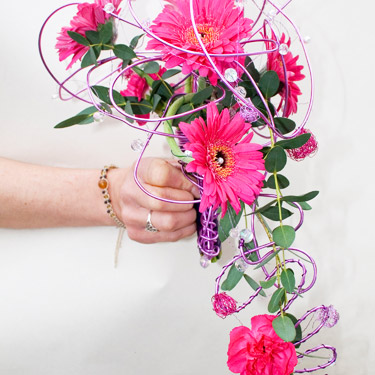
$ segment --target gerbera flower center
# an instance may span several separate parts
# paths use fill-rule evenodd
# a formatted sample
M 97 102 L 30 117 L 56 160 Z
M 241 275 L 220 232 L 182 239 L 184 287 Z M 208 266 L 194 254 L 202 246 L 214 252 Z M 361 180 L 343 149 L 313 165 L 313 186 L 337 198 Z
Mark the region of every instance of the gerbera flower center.
M 218 40 L 220 36 L 220 30 L 216 28 L 209 24 L 199 24 L 198 26 L 197 24 L 197 29 L 204 44 L 205 45 Z M 187 42 L 196 46 L 199 46 L 199 43 L 194 32 L 194 31 L 193 27 L 189 27 L 189 28 L 185 30 L 184 37 L 184 38 Z
M 235 168 L 235 158 L 233 150 L 229 145 L 218 143 L 214 144 L 208 144 L 208 161 L 210 168 L 218 178 L 224 179 L 230 176 L 234 172 Z

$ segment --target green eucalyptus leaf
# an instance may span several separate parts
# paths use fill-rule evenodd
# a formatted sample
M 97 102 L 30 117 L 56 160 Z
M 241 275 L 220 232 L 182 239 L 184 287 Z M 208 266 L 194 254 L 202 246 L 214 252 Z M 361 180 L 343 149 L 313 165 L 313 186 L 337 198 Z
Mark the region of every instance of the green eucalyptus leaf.
M 111 100 L 109 96 L 109 88 L 107 87 L 97 85 L 91 87 L 93 93 L 101 100 L 105 103 L 109 104 L 110 105 L 112 104 Z M 113 99 L 116 104 L 122 107 L 125 106 L 126 102 L 124 97 L 117 91 L 113 89 L 112 95 L 113 93 Z
M 280 251 L 281 250 L 276 250 L 278 251 L 275 251 L 267 257 L 260 263 L 254 268 L 254 270 L 262 267 L 265 265 L 277 255 Z
M 281 247 L 284 248 L 288 248 L 291 246 L 295 239 L 295 231 L 293 227 L 288 225 L 282 225 L 278 227 L 277 227 L 273 230 L 272 235 L 274 241 L 276 245 Z
M 305 211 L 311 210 L 313 208 L 306 202 L 298 202 L 302 209 Z M 286 203 L 294 207 L 298 207 L 293 202 L 289 202 L 287 201 Z
M 162 79 L 166 80 L 167 79 L 175 75 L 180 73 L 182 71 L 179 69 L 172 69 L 165 71 L 162 76 Z
M 233 263 L 228 273 L 228 275 L 226 279 L 221 285 L 221 289 L 225 291 L 231 291 L 238 283 L 241 279 L 243 275 L 243 273 L 237 270 L 237 269 Z
M 89 30 L 85 32 L 86 37 L 90 42 L 92 44 L 100 44 L 101 40 L 99 32 L 94 30 Z
M 111 21 L 107 22 L 103 25 L 103 26 L 99 28 L 99 34 L 100 42 L 104 44 L 110 43 L 112 39 L 113 35 L 113 25 Z
M 240 220 L 242 216 L 244 208 L 244 205 L 242 201 L 241 204 L 241 209 L 239 213 L 237 215 L 236 213 L 232 206 L 229 203 L 228 206 L 227 211 L 224 217 L 219 220 L 219 226 L 218 230 L 219 236 L 220 241 L 223 242 L 229 237 L 229 233 L 231 229 L 236 227 Z
M 268 99 L 275 95 L 276 95 L 279 90 L 280 82 L 279 78 L 276 72 L 272 70 L 269 70 L 264 73 L 260 78 L 258 86 L 265 98 Z
M 153 104 L 152 111 L 155 111 L 162 98 L 161 97 L 160 95 L 156 94 L 155 94 L 152 99 Z
M 292 321 L 288 316 L 284 315 L 284 316 L 281 315 L 277 317 L 272 321 L 272 325 L 277 335 L 283 340 L 287 342 L 292 342 L 296 337 L 296 330 L 294 325 Z
M 80 34 L 76 32 L 71 31 L 67 31 L 67 33 L 71 39 L 72 39 L 78 43 L 85 46 L 89 46 L 90 44 L 88 40 L 83 36 Z
M 196 93 L 191 100 L 192 104 L 195 105 L 200 105 L 207 99 L 211 97 L 213 91 L 213 87 L 211 86 L 208 87 Z
M 255 67 L 254 63 L 250 57 L 248 56 L 246 56 L 245 61 L 245 66 L 246 70 L 250 73 L 251 77 L 253 78 L 255 82 L 258 82 L 260 78 L 260 76 L 259 72 Z M 244 80 L 248 80 L 248 78 L 245 74 L 242 76 Z
M 261 214 L 267 218 L 274 221 L 279 221 L 287 218 L 294 214 L 290 211 L 282 207 L 281 208 L 281 213 L 282 217 L 280 218 L 278 205 L 274 206 L 272 206 L 262 211 Z
M 282 134 L 286 134 L 292 131 L 296 128 L 296 125 L 294 121 L 288 118 L 279 117 L 275 117 L 274 120 L 275 126 L 279 131 Z
M 300 196 L 288 195 L 290 196 L 284 196 L 282 199 L 282 201 L 293 202 L 305 202 L 311 200 L 316 197 L 319 193 L 319 191 L 312 191 L 310 192 Z
M 294 138 L 286 140 L 284 140 L 276 142 L 276 146 L 277 145 L 285 149 L 293 149 L 298 148 L 304 145 L 310 139 L 311 135 L 311 133 L 304 133 Z
M 278 277 L 274 276 L 267 281 L 260 281 L 260 285 L 261 285 L 263 289 L 267 289 L 271 288 L 275 283 L 277 278 Z
M 281 171 L 285 166 L 287 162 L 287 157 L 285 152 L 284 149 L 279 146 L 274 146 L 267 155 L 265 161 L 265 167 L 268 172 L 272 173 Z
M 245 274 L 243 276 L 247 282 L 254 291 L 258 291 L 256 290 L 261 287 L 260 286 L 254 279 L 252 279 L 249 275 Z M 266 297 L 266 295 L 264 291 L 262 290 L 260 290 L 259 293 L 260 296 Z
M 284 176 L 280 174 L 277 174 L 276 176 L 279 188 L 282 189 L 283 189 L 289 186 L 289 180 Z M 268 178 L 266 185 L 267 187 L 272 189 L 276 189 L 275 179 L 273 175 Z
M 278 288 L 272 295 L 268 305 L 268 310 L 270 313 L 274 313 L 278 311 L 283 302 L 285 298 L 285 289 L 283 288 Z
M 142 99 L 139 103 L 137 98 L 135 97 L 128 97 L 128 103 L 129 101 L 134 115 L 143 115 L 148 114 L 152 111 L 153 107 L 153 106 L 148 100 L 144 99 Z M 131 100 L 134 99 L 136 100 Z
M 81 62 L 81 68 L 83 68 L 87 67 L 91 65 L 97 64 L 97 57 L 94 48 L 90 47 L 90 48 L 84 56 Z
M 298 321 L 296 317 L 289 313 L 287 313 L 284 315 L 290 318 L 292 322 L 295 327 L 296 333 L 295 339 L 291 342 L 295 343 L 298 342 L 302 339 L 302 330 L 301 325 L 297 325 L 297 327 L 295 326 L 297 322 Z M 301 344 L 297 344 L 299 345 L 295 345 L 295 348 L 299 348 Z
M 293 293 L 295 286 L 295 279 L 293 270 L 288 268 L 289 269 L 284 269 L 281 274 L 281 283 L 288 293 Z
M 83 121 L 87 119 L 90 115 L 88 114 L 80 114 L 67 119 L 61 122 L 54 126 L 54 128 L 64 128 L 79 124 Z
M 134 115 L 132 108 L 131 103 L 130 101 L 127 101 L 124 109 L 126 110 L 124 111 L 130 115 Z M 135 122 L 134 121 L 133 119 L 127 117 L 126 119 L 131 123 Z
M 137 47 L 138 43 L 140 38 L 146 34 L 141 34 L 137 36 L 136 36 L 131 40 L 130 44 L 130 48 L 134 49 L 135 48 Z
M 152 89 L 151 96 L 155 94 L 156 94 L 160 95 L 163 99 L 168 100 L 173 94 L 174 90 L 166 81 L 162 80 L 157 80 L 152 83 Z
M 144 73 L 149 74 L 155 74 L 159 72 L 160 68 L 160 67 L 158 63 L 154 61 L 151 61 L 145 64 L 143 69 Z
M 123 44 L 117 44 L 116 46 L 115 44 L 113 51 L 116 57 L 117 57 L 123 60 L 130 60 L 136 57 L 136 55 L 133 49 Z

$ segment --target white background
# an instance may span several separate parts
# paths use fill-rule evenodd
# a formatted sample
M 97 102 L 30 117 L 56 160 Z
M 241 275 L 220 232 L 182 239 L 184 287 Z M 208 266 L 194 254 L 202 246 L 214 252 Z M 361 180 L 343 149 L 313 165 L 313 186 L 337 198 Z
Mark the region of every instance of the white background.
M 115 228 L 66 228 L 42 230 L 0 230 L 0 373 L 8 375 L 169 374 L 177 375 L 204 374 L 227 375 L 226 354 L 230 328 L 241 324 L 235 317 L 219 320 L 211 310 L 210 299 L 214 292 L 214 280 L 220 269 L 216 264 L 205 270 L 200 268 L 194 239 L 175 244 L 144 246 L 124 240 L 118 269 L 113 269 L 113 253 L 116 236 Z M 372 374 L 374 366 L 373 320 L 374 300 L 371 286 L 373 267 L 373 157 L 372 153 L 373 59 L 371 32 L 374 5 L 368 0 L 343 5 L 342 1 L 296 0 L 287 9 L 304 34 L 312 37 L 308 48 L 316 78 L 316 98 L 313 113 L 308 126 L 317 136 L 320 149 L 316 156 L 301 163 L 289 163 L 287 173 L 293 183 L 287 192 L 298 194 L 316 189 L 321 191 L 298 234 L 296 245 L 310 253 L 318 263 L 319 277 L 315 287 L 293 305 L 292 312 L 298 315 L 315 306 L 334 304 L 342 318 L 336 327 L 322 331 L 309 345 L 324 343 L 338 347 L 338 364 L 321 373 L 348 375 Z M 0 95 L 1 117 L 0 155 L 19 160 L 50 165 L 99 169 L 106 164 L 128 165 L 136 156 L 129 148 L 134 137 L 145 137 L 114 122 L 61 130 L 52 129 L 56 123 L 79 112 L 85 105 L 78 103 L 64 103 L 51 99 L 57 88 L 44 69 L 38 55 L 37 38 L 40 26 L 49 13 L 64 2 L 55 0 L 33 2 L 21 0 L 2 3 L 1 84 Z M 238 317 L 247 326 L 251 316 L 266 311 L 266 301 L 257 301 Z M 143 18 L 154 17 L 150 1 L 136 1 Z M 155 141 L 150 154 L 164 154 L 163 140 Z M 54 34 L 46 38 L 52 42 L 48 48 L 52 51 Z M 249 291 L 244 284 L 242 301 Z

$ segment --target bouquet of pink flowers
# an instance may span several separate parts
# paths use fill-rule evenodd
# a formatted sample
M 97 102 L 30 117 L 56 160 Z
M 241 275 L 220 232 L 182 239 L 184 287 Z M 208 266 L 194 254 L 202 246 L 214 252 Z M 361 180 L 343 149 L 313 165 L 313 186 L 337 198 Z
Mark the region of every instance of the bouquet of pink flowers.
M 251 329 L 243 326 L 231 330 L 228 354 L 228 367 L 233 373 L 285 375 L 315 371 L 334 364 L 337 351 L 332 346 L 322 345 L 300 352 L 295 351 L 323 327 L 331 327 L 338 321 L 338 314 L 332 306 L 315 306 L 298 319 L 289 312 L 292 303 L 301 295 L 311 289 L 316 280 L 316 264 L 309 254 L 292 246 L 304 219 L 304 212 L 311 209 L 308 202 L 318 195 L 317 191 L 291 195 L 282 194 L 290 180 L 282 173 L 289 158 L 299 161 L 316 153 L 317 143 L 313 134 L 305 128 L 312 107 L 313 85 L 312 75 L 303 40 L 296 27 L 284 13 L 284 8 L 269 0 L 263 0 L 252 9 L 251 19 L 246 16 L 248 10 L 243 0 L 165 0 L 165 6 L 150 25 L 146 25 L 138 19 L 130 0 L 126 4 L 131 20 L 121 17 L 121 0 L 95 0 L 95 3 L 82 3 L 69 25 L 61 29 L 56 46 L 60 61 L 69 60 L 67 69 L 81 65 L 62 83 L 48 70 L 59 85 L 61 97 L 65 93 L 89 103 L 89 107 L 55 126 L 61 128 L 101 121 L 105 115 L 148 133 L 147 143 L 135 140 L 132 145 L 142 156 L 153 135 L 164 135 L 174 156 L 179 160 L 182 171 L 200 190 L 198 232 L 198 246 L 203 268 L 218 260 L 222 253 L 222 243 L 230 237 L 238 242 L 238 252 L 223 268 L 216 281 L 216 291 L 212 299 L 214 311 L 223 318 L 242 310 L 258 296 L 266 297 L 266 291 L 270 292 L 267 309 L 269 314 L 251 317 Z M 328 350 L 332 354 L 326 363 L 307 369 L 295 370 L 300 359 L 321 350 Z M 127 44 L 118 43 L 117 26 L 118 22 L 125 22 L 141 32 Z M 252 294 L 241 304 L 228 294 L 244 279 L 252 290 Z M 307 79 L 310 89 L 301 120 L 297 122 L 291 118 L 297 113 L 301 94 L 300 82 Z M 86 74 L 87 88 L 73 93 L 67 86 L 68 80 L 83 70 Z M 302 325 L 314 315 L 318 324 L 307 334 L 303 334 Z M 262 280 L 255 280 L 251 273 L 252 268 L 263 270 Z M 285 22 L 290 27 L 281 32 L 276 20 Z M 307 265 L 313 271 L 310 283 L 306 283 Z M 302 51 L 305 65 L 294 51 L 294 46 Z M 292 215 L 299 217 L 295 226 L 287 222 Z M 137 46 L 147 38 L 145 51 Z M 103 78 L 94 80 L 92 75 L 102 73 Z M 294 33 L 297 41 L 292 43 L 290 33 Z M 259 235 L 256 223 L 263 233 Z M 166 200 L 148 193 L 156 199 Z M 89 94 L 89 101 L 82 95 Z M 108 86 L 102 83 L 110 79 Z

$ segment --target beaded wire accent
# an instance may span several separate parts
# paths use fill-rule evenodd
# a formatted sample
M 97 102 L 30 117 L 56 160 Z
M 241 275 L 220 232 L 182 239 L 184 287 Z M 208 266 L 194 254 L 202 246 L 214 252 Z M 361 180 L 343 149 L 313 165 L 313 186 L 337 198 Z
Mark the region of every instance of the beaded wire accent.
M 215 87 L 218 95 L 196 106 L 179 111 L 173 106 L 185 96 L 177 90 L 191 81 L 192 93 L 198 92 L 201 78 L 195 70 L 170 83 L 173 91 L 160 115 L 147 118 L 148 126 L 139 126 L 133 121 L 144 121 L 144 117 L 133 113 L 120 105 L 115 87 L 132 72 L 154 62 L 163 61 L 162 53 L 135 50 L 136 57 L 122 66 L 118 56 L 111 55 L 83 68 L 78 69 L 62 81 L 57 78 L 45 60 L 42 45 L 43 35 L 47 24 L 56 13 L 77 3 L 67 4 L 54 11 L 43 24 L 39 36 L 39 52 L 46 69 L 59 86 L 59 95 L 62 100 L 78 99 L 94 107 L 94 120 L 106 116 L 147 134 L 146 142 L 138 140 L 133 147 L 139 152 L 134 171 L 134 179 L 141 190 L 150 197 L 171 203 L 199 205 L 200 199 L 183 202 L 161 198 L 151 193 L 143 186 L 138 177 L 139 164 L 154 135 L 165 136 L 174 155 L 180 158 L 181 172 L 203 191 L 203 176 L 188 174 L 185 168 L 192 155 L 183 147 L 187 140 L 185 135 L 172 129 L 172 121 L 191 116 L 207 108 L 210 101 L 220 105 L 228 94 L 233 96 L 232 113 L 238 111 L 247 122 L 254 123 L 252 131 L 264 141 L 264 148 L 275 146 L 271 142 L 284 143 L 310 132 L 304 129 L 310 115 L 313 103 L 314 81 L 304 39 L 299 30 L 284 11 L 291 0 L 279 5 L 274 0 L 233 0 L 233 6 L 243 10 L 252 5 L 254 9 L 251 35 L 240 42 L 241 48 L 249 47 L 246 52 L 235 51 L 231 53 L 208 53 L 205 37 L 214 39 L 218 36 L 207 27 L 203 30 L 196 17 L 193 0 L 187 0 L 189 12 L 186 16 L 189 23 L 189 41 L 195 43 L 196 49 L 190 50 L 167 42 L 153 32 L 148 22 L 142 21 L 133 8 L 132 0 L 124 1 L 129 19 L 116 12 L 111 0 L 107 0 L 104 11 L 117 22 L 129 24 L 136 30 L 172 49 L 176 55 L 183 53 L 199 58 L 204 58 L 220 80 L 220 84 Z M 277 245 L 268 230 L 269 242 L 261 243 L 255 229 L 255 219 L 265 226 L 256 202 L 251 206 L 250 227 L 251 241 L 241 236 L 237 237 L 239 253 L 225 265 L 216 280 L 215 293 L 212 299 L 213 309 L 219 317 L 223 318 L 243 310 L 259 295 L 271 286 L 281 290 L 280 279 L 279 265 L 269 270 L 269 260 L 284 254 L 283 265 L 295 268 L 296 287 L 285 292 L 288 301 L 276 315 L 284 314 L 298 297 L 311 289 L 316 282 L 317 272 L 315 261 L 307 252 L 293 247 Z M 304 59 L 307 72 L 308 98 L 302 117 L 295 128 L 285 132 L 274 119 L 274 111 L 279 112 L 282 119 L 288 117 L 292 105 L 290 93 L 294 83 L 288 79 L 288 43 L 280 38 L 279 28 L 285 23 L 291 31 Z M 245 65 L 240 62 L 240 57 L 248 57 L 255 61 L 278 52 L 278 63 L 283 75 L 283 99 L 277 109 L 271 106 L 267 96 L 258 86 L 256 79 Z M 198 215 L 198 246 L 202 266 L 206 267 L 212 259 L 220 255 L 221 243 L 219 233 L 219 211 L 210 208 Z M 224 275 L 228 275 L 239 260 L 246 267 L 261 268 L 265 279 L 260 284 L 249 281 L 255 292 L 241 304 L 226 293 L 220 291 Z M 322 305 L 309 310 L 294 324 L 296 329 L 303 324 L 307 325 L 302 332 L 309 328 L 308 317 L 315 317 L 316 327 L 292 344 L 297 347 L 306 342 L 324 327 L 331 327 L 337 323 L 339 316 L 332 306 L 327 307 Z M 336 348 L 323 344 L 298 353 L 298 358 L 324 350 L 330 351 L 331 357 L 327 362 L 308 369 L 296 369 L 293 373 L 307 373 L 326 368 L 336 362 Z M 286 151 L 289 157 L 298 161 L 317 152 L 317 141 L 312 135 L 308 141 L 300 147 L 289 147 Z M 289 197 L 288 203 L 299 216 L 298 224 L 287 229 L 297 232 L 303 224 L 306 202 Z M 84 70 L 86 88 L 74 92 L 67 84 Z M 105 104 L 97 98 L 97 86 L 106 81 L 110 81 Z M 235 66 L 223 72 L 215 59 L 232 58 Z M 241 76 L 245 77 L 258 103 L 246 97 L 247 92 L 241 85 Z M 257 199 L 267 199 L 271 202 L 287 198 L 276 194 L 261 193 Z M 308 269 L 313 274 L 307 279 Z M 163 123 L 164 131 L 158 129 Z

